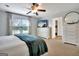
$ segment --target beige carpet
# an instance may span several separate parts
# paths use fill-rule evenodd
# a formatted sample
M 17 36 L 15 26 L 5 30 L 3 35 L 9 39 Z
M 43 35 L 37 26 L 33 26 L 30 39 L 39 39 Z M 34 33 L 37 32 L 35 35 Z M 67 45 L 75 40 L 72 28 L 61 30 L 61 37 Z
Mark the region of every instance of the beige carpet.
M 61 41 L 63 40 L 60 40 L 56 39 L 58 40 L 54 39 L 49 39 L 45 40 L 47 44 L 48 48 L 48 56 L 79 56 L 79 46 L 76 46 L 68 44 L 65 44 Z

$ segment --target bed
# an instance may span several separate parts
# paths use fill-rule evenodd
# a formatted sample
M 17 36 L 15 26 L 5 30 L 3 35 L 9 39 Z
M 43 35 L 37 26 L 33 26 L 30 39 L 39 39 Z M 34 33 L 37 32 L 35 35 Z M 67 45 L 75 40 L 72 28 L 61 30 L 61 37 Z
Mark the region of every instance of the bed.
M 29 56 L 30 55 L 28 45 L 22 40 L 16 36 L 12 35 L 8 36 L 1 36 L 0 39 L 0 56 Z M 44 56 L 48 54 L 46 51 L 43 55 L 42 53 L 41 56 Z

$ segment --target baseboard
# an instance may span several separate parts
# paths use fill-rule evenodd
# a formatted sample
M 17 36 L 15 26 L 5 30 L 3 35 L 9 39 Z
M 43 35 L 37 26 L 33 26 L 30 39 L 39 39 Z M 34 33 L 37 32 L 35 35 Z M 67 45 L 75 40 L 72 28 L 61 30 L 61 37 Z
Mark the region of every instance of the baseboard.
M 77 45 L 72 43 L 66 42 L 63 43 L 66 44 L 77 46 Z

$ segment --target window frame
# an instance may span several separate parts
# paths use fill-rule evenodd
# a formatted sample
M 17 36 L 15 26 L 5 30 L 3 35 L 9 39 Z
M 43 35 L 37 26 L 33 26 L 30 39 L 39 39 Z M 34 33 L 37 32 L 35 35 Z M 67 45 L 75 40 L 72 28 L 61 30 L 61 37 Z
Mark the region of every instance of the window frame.
M 15 14 L 11 14 L 11 18 L 9 22 L 10 22 L 10 26 L 9 24 L 10 30 L 10 34 L 13 35 L 15 34 L 12 34 L 13 27 L 13 23 L 12 25 L 13 21 L 12 23 L 13 15 L 21 17 L 25 17 L 26 19 L 27 21 L 28 19 L 29 24 L 28 29 L 28 33 L 25 34 L 30 34 L 30 21 L 28 16 L 23 16 Z M 22 20 L 21 18 L 20 20 Z

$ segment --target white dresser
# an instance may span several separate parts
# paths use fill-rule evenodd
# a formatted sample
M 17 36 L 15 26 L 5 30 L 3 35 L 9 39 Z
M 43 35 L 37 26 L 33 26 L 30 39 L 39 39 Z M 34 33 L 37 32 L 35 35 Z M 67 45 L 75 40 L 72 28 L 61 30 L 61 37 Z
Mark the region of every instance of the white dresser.
M 49 32 L 50 34 L 49 30 L 49 27 L 46 27 L 42 28 L 37 28 L 37 35 L 41 37 L 48 38 L 49 38 Z

